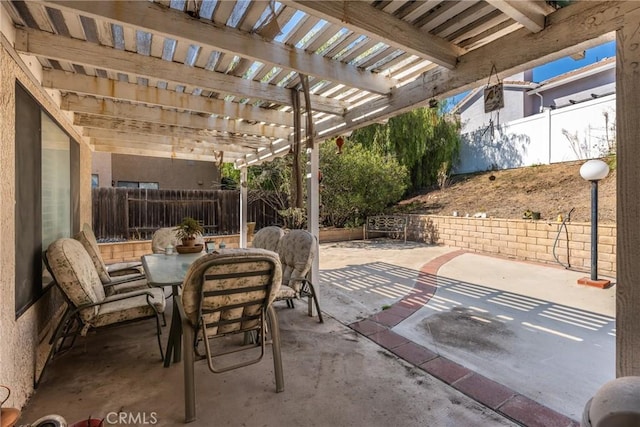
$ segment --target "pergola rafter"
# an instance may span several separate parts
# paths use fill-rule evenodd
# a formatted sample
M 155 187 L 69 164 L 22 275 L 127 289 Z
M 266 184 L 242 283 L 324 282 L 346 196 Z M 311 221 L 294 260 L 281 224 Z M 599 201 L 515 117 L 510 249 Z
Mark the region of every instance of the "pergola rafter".
M 62 107 L 78 114 L 75 124 L 123 130 L 123 121 L 137 121 L 131 132 L 160 123 L 168 127 L 171 136 L 189 139 L 195 130 L 210 131 L 205 138 L 244 138 L 244 145 L 279 153 L 293 142 L 292 89 L 303 99 L 299 73 L 309 76 L 311 106 L 316 123 L 315 136 L 320 141 L 390 117 L 482 84 L 494 67 L 502 75 L 518 72 L 610 39 L 612 32 L 620 27 L 620 17 L 640 7 L 634 2 L 577 2 L 559 10 L 542 1 L 493 0 L 472 2 L 405 2 L 329 1 L 287 0 L 277 7 L 266 2 L 241 6 L 234 2 L 225 2 L 214 9 L 187 4 L 181 10 L 161 2 L 128 2 L 44 0 L 10 4 L 6 6 L 23 27 L 16 30 L 16 50 L 39 58 L 44 67 L 43 86 L 64 92 Z M 270 159 L 263 152 L 225 156 L 239 167 Z

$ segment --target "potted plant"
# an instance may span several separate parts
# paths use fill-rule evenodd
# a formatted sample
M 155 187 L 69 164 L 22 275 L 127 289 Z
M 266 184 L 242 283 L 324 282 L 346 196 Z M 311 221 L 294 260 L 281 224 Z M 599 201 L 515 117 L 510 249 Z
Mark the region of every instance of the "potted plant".
M 175 229 L 177 238 L 181 239 L 183 246 L 191 247 L 195 246 L 196 237 L 202 235 L 204 230 L 202 226 L 198 221 L 191 217 L 185 217 L 181 222 Z

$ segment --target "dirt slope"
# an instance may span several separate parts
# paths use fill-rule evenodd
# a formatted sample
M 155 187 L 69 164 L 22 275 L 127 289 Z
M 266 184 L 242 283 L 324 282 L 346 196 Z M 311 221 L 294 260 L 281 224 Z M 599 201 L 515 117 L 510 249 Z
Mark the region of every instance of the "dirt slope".
M 584 161 L 579 162 L 534 166 L 515 169 L 454 176 L 447 187 L 424 192 L 401 202 L 395 209 L 400 212 L 445 215 L 451 215 L 455 210 L 462 216 L 485 212 L 488 217 L 501 218 L 522 218 L 524 212 L 528 210 L 541 212 L 541 219 L 556 220 L 559 214 L 565 216 L 571 208 L 575 208 L 571 215 L 571 220 L 578 222 L 590 222 L 591 211 L 590 192 L 591 185 L 580 177 L 579 170 Z M 599 183 L 598 210 L 600 223 L 616 223 L 616 171 L 611 171 L 608 177 Z

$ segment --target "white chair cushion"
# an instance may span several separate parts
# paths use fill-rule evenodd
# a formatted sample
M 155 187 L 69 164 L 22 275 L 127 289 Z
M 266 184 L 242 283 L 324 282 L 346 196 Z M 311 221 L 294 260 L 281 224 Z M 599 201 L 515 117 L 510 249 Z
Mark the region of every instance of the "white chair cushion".
M 155 313 L 151 307 L 147 303 L 146 295 L 139 296 L 104 304 L 100 306 L 97 316 L 91 320 L 91 326 L 98 327 L 122 322 L 124 321 L 153 316 Z M 164 312 L 165 306 L 165 300 L 163 291 L 159 288 L 150 288 L 140 292 L 151 292 L 153 297 L 151 301 L 153 305 L 159 313 Z M 122 295 L 120 294 L 105 298 L 105 301 Z
M 47 258 L 54 275 L 55 279 L 69 300 L 76 306 L 103 301 L 105 297 L 104 289 L 91 258 L 81 243 L 76 240 L 67 238 L 62 238 L 52 242 L 47 251 Z M 80 315 L 83 321 L 88 322 L 97 314 L 99 308 L 94 307 L 81 311 Z
M 73 237 L 80 242 L 84 247 L 94 265 L 100 279 L 104 283 L 109 283 L 111 280 L 106 266 L 102 258 L 96 238 L 91 228 L 86 224 L 84 224 L 82 230 Z
M 285 233 L 284 230 L 279 227 L 273 226 L 269 226 L 261 229 L 254 235 L 253 239 L 252 244 L 254 248 L 260 248 L 265 249 L 276 252 L 278 251 L 279 242 L 282 237 Z
M 299 280 L 291 280 L 305 278 L 311 268 L 313 260 L 317 251 L 317 245 L 315 237 L 310 233 L 305 230 L 292 230 L 283 236 L 280 242 L 278 250 L 283 271 L 283 286 L 278 295 L 278 299 L 290 298 L 291 293 L 284 287 L 286 286 L 294 290 L 294 296 L 298 296 L 303 283 Z

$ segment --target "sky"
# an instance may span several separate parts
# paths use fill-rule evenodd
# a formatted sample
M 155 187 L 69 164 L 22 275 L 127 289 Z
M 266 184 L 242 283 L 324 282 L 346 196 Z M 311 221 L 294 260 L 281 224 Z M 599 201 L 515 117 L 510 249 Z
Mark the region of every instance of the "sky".
M 577 60 L 567 57 L 554 61 L 538 67 L 534 68 L 533 73 L 533 78 L 534 82 L 538 83 L 564 73 L 577 69 L 606 58 L 615 56 L 615 40 L 586 50 L 584 59 Z M 448 106 L 452 107 L 468 93 L 468 91 L 447 99 Z
M 596 62 L 606 58 L 615 56 L 615 40 L 587 50 L 585 54 L 585 58 L 580 60 L 575 60 L 569 57 L 567 57 L 557 60 L 533 69 L 533 80 L 538 83 L 545 80 L 578 68 L 581 68 L 594 62 Z

